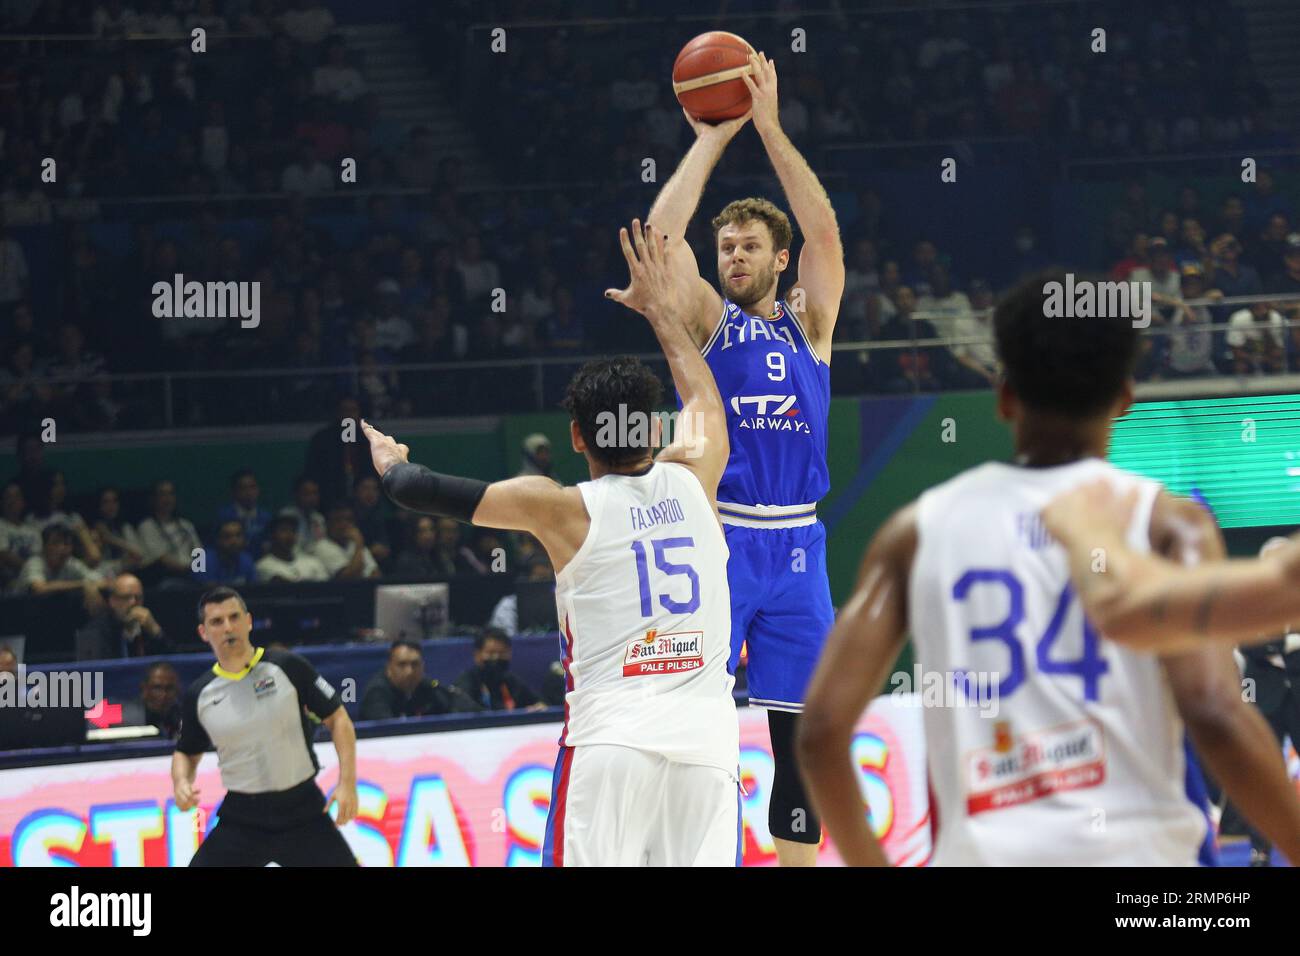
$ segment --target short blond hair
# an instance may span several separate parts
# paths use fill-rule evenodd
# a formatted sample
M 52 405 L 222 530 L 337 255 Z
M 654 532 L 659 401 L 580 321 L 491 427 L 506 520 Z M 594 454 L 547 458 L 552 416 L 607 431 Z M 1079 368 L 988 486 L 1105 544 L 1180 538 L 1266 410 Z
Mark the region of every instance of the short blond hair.
M 733 201 L 728 204 L 712 221 L 715 244 L 721 228 L 727 225 L 740 225 L 747 222 L 758 221 L 766 225 L 773 239 L 775 253 L 789 249 L 792 242 L 793 234 L 789 219 L 784 212 L 771 202 L 763 198 L 751 197 Z

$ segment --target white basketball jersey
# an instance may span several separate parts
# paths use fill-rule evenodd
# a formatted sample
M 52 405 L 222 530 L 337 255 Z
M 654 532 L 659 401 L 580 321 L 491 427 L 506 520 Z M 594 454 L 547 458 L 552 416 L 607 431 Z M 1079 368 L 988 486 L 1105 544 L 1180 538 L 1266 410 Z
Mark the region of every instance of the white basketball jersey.
M 920 496 L 917 513 L 918 543 L 909 584 L 910 619 L 922 700 L 935 835 L 934 865 L 1193 865 L 1207 830 L 1206 817 L 1187 795 L 1183 726 L 1157 657 L 1131 652 L 1105 640 L 1087 623 L 1071 585 L 1066 554 L 1042 526 L 1038 513 L 1057 493 L 1105 475 L 1120 489 L 1141 488 L 1127 541 L 1136 550 L 1149 551 L 1149 520 L 1159 484 L 1120 471 L 1099 458 L 1086 460 L 1040 470 L 993 462 L 968 471 Z
M 721 527 L 701 483 L 691 470 L 677 463 L 655 463 L 644 476 L 609 475 L 579 485 L 592 525 L 574 558 L 557 575 L 556 597 L 566 675 L 566 713 L 561 745 L 614 744 L 646 750 L 679 762 L 714 766 L 734 774 L 739 760 L 739 734 L 732 675 L 727 672 L 731 630 L 729 589 L 726 568 L 729 553 Z

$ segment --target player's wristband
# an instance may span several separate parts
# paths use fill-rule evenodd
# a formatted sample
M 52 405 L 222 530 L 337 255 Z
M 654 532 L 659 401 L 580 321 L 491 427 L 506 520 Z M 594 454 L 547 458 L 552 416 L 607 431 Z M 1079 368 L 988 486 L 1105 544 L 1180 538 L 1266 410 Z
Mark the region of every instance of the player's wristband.
M 424 466 L 409 462 L 401 462 L 389 468 L 382 477 L 383 488 L 390 500 L 402 507 L 425 513 L 450 517 L 469 523 L 489 484 L 475 479 L 447 475 L 435 472 Z

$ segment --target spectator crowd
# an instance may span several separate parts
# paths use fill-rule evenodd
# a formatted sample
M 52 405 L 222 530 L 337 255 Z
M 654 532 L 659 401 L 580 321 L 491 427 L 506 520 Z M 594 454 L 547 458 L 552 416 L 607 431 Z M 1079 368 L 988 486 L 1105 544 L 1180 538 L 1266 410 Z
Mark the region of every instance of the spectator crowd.
M 175 483 L 164 476 L 150 484 L 140 516 L 126 514 L 120 489 L 105 486 L 89 499 L 87 515 L 69 508 L 65 475 L 44 464 L 44 446 L 38 435 L 24 434 L 17 441 L 20 471 L 4 484 L 0 500 L 0 590 L 36 596 L 69 591 L 82 592 L 88 612 L 102 609 L 102 591 L 125 579 L 155 587 L 314 582 L 391 577 L 432 581 L 493 574 L 506 569 L 522 580 L 546 580 L 552 573 L 546 553 L 530 534 L 470 528 L 450 518 L 434 518 L 392 506 L 384 494 L 364 444 L 341 442 L 338 427 L 324 427 L 308 449 L 306 468 L 276 502 L 267 500 L 253 468 L 240 468 L 229 478 L 230 499 L 208 518 L 187 518 Z M 534 473 L 550 474 L 549 440 L 539 434 L 526 438 L 522 455 Z M 123 612 L 153 640 L 149 618 L 123 604 Z M 354 399 L 342 400 L 339 419 L 360 418 Z
M 106 486 L 87 499 L 84 516 L 69 499 L 64 474 L 46 465 L 40 436 L 27 434 L 17 440 L 20 471 L 4 484 L 0 504 L 0 592 L 35 603 L 67 594 L 81 604 L 83 625 L 76 631 L 74 657 L 81 661 L 154 657 L 142 667 L 139 697 L 111 703 L 121 707 L 121 725 L 155 727 L 164 737 L 177 734 L 179 678 L 172 664 L 155 659 L 183 650 L 187 635 L 168 635 L 150 607 L 149 593 L 182 588 L 192 595 L 215 586 L 280 585 L 291 590 L 323 582 L 369 579 L 403 582 L 463 582 L 504 571 L 515 581 L 552 582 L 553 570 L 539 542 L 530 535 L 478 529 L 389 506 L 368 457 L 340 440 L 337 428 L 331 424 L 310 444 L 304 470 L 278 500 L 267 501 L 254 468 L 240 468 L 229 477 L 230 499 L 207 518 L 188 518 L 174 481 L 156 479 L 144 494 Z M 521 631 L 513 592 L 500 599 L 484 626 L 476 627 L 473 664 L 445 682 L 425 676 L 420 644 L 399 635 L 390 647 L 386 667 L 365 683 L 358 714 L 365 720 L 495 711 L 536 710 L 562 703 L 565 683 L 557 663 L 535 689 L 511 670 L 512 638 Z M 521 444 L 523 472 L 550 474 L 550 441 L 536 433 Z M 0 672 L 16 674 L 18 655 L 0 636 Z M 344 399 L 338 409 L 342 416 L 358 416 L 355 399 Z M 134 498 L 146 502 L 140 514 L 130 514 L 123 502 Z
M 666 0 L 646 16 L 612 17 L 598 0 L 451 0 L 422 6 L 407 25 L 432 53 L 423 65 L 475 147 L 447 149 L 432 126 L 396 120 L 373 65 L 325 0 L 55 0 L 0 6 L 0 29 L 44 39 L 11 43 L 0 65 L 0 435 L 15 435 L 20 470 L 0 488 L 0 593 L 34 602 L 78 602 L 77 660 L 158 657 L 179 646 L 149 605 L 165 589 L 355 581 L 454 581 L 494 574 L 502 563 L 516 581 L 552 581 L 554 572 L 537 540 L 392 509 L 362 444 L 340 443 L 335 425 L 317 431 L 291 487 L 265 489 L 255 466 L 229 475 L 229 500 L 209 515 L 189 512 L 184 487 L 161 473 L 147 488 L 102 487 L 85 500 L 70 495 L 65 475 L 45 465 L 36 423 L 52 417 L 65 432 L 313 420 L 331 406 L 341 419 L 534 409 L 568 375 L 564 361 L 588 354 L 657 351 L 652 335 L 601 295 L 625 275 L 611 231 L 656 188 L 628 177 L 649 156 L 679 158 L 691 136 L 666 80 L 692 3 Z M 965 164 L 995 159 L 1007 142 L 1049 168 L 1066 158 L 1158 161 L 1198 152 L 1280 150 L 1296 145 L 1272 120 L 1272 94 L 1253 68 L 1239 5 L 1211 0 L 1027 4 L 936 10 L 758 0 L 736 28 L 788 42 L 798 27 L 816 54 L 781 56 L 781 126 L 836 190 L 845 243 L 846 282 L 835 341 L 886 345 L 838 355 L 830 373 L 837 394 L 988 388 L 998 374 L 989 325 L 996 291 L 1057 261 L 1051 240 L 1030 224 L 1017 224 L 993 274 L 964 261 L 970 250 L 890 216 L 877 190 L 854 185 L 853 144 L 872 144 L 871 163 L 899 170 L 915 160 L 914 143 L 952 143 Z M 1138 371 L 1140 380 L 1275 374 L 1300 368 L 1300 220 L 1272 169 L 1260 168 L 1257 181 L 1209 199 L 1192 183 L 1168 192 L 1141 179 L 1124 183 L 1088 271 L 1116 280 L 1150 283 L 1154 308 Z M 427 675 L 420 643 L 394 640 L 383 668 L 364 680 L 358 717 L 368 720 L 539 709 L 563 702 L 562 668 L 532 687 L 510 667 L 521 612 L 512 593 L 493 607 L 463 674 Z M 188 280 L 258 282 L 261 312 L 255 332 L 214 316 L 166 318 L 154 310 L 154 284 L 180 273 Z M 181 681 L 171 663 L 142 664 L 138 696 L 121 703 L 123 722 L 177 735 Z M 557 359 L 558 375 L 509 387 L 465 363 Z M 512 57 L 473 57 L 485 21 L 508 23 Z M 550 444 L 538 434 L 523 442 L 523 474 L 550 474 Z M 731 185 L 754 164 L 732 150 L 715 172 Z M 707 277 L 713 238 L 700 220 L 689 236 Z M 0 639 L 0 680 L 15 679 L 19 656 Z M 1099 21 L 1110 23 L 1103 57 L 1086 41 Z M 212 53 L 195 58 L 187 38 L 201 26 Z M 339 164 L 354 159 L 360 181 L 345 189 Z M 54 182 L 41 176 L 46 157 L 58 165 Z M 236 379 L 249 368 L 276 374 Z
M 37 4 L 15 28 L 50 38 L 0 63 L 0 434 L 11 434 L 51 416 L 69 431 L 306 420 L 347 392 L 373 417 L 529 410 L 556 393 L 568 370 L 509 390 L 473 369 L 411 367 L 656 350 L 651 335 L 600 295 L 623 271 L 610 226 L 645 204 L 644 188 L 622 173 L 646 156 L 679 157 L 690 134 L 664 80 L 678 39 L 670 14 L 694 11 L 674 0 L 656 23 L 601 18 L 599 5 L 447 2 L 417 14 L 411 27 L 441 53 L 424 64 L 477 142 L 477 154 L 443 147 L 431 126 L 396 121 L 332 5 L 321 0 L 159 0 Z M 1034 150 L 1108 159 L 1291 144 L 1271 127 L 1270 94 L 1253 72 L 1240 10 L 1228 3 L 1153 3 L 1140 18 L 1113 2 L 1105 57 L 1088 45 L 1098 4 L 1053 4 L 989 10 L 905 11 L 850 3 L 800 10 L 777 1 L 754 4 L 754 31 L 808 29 L 817 54 L 782 58 L 782 125 L 819 170 L 833 174 L 835 146 L 957 140 L 974 150 L 988 137 L 1022 137 Z M 982 387 L 993 375 L 986 310 L 994 292 L 1055 256 L 1046 239 L 1024 224 L 1001 254 L 1000 276 L 961 262 L 964 251 L 883 215 L 880 195 L 868 188 L 840 191 L 849 275 L 838 340 L 857 342 L 966 338 L 958 346 L 849 354 L 834 370 L 837 392 Z M 1290 282 L 1282 246 L 1300 225 L 1265 174 L 1222 209 L 1201 209 L 1194 189 L 1167 210 L 1128 196 L 1107 237 L 1134 269 L 1149 267 L 1147 240 L 1163 236 L 1173 253 L 1179 287 L 1195 265 L 1206 295 Z M 1271 324 L 1288 310 L 1208 310 L 1211 320 L 1237 323 L 1240 334 L 1185 334 L 1204 314 L 1180 309 L 1166 293 L 1159 322 L 1181 333 L 1154 341 L 1143 370 L 1148 376 L 1289 369 L 1294 337 Z M 215 317 L 159 318 L 152 308 L 154 282 L 181 273 L 189 281 L 258 281 L 262 309 L 255 332 Z M 465 46 L 489 10 L 513 24 L 514 55 L 485 63 Z M 180 36 L 201 25 L 216 39 L 201 61 L 183 43 L 126 43 L 125 36 Z M 362 198 L 341 198 L 339 160 L 356 159 Z M 466 155 L 479 178 L 525 189 L 467 188 Z M 702 263 L 712 261 L 707 228 L 691 235 Z M 556 30 L 542 25 L 587 11 L 595 20 Z M 180 375 L 166 394 L 161 379 L 109 379 L 135 373 Z M 728 152 L 716 175 L 735 174 L 744 161 Z M 57 181 L 41 181 L 42 158 L 58 161 Z M 279 374 L 234 379 L 250 367 Z

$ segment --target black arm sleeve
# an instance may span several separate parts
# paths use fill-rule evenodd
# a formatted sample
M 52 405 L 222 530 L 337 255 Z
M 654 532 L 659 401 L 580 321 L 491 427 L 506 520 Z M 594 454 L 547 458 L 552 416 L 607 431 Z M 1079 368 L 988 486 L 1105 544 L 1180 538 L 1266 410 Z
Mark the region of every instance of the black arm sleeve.
M 382 483 L 386 495 L 397 505 L 419 512 L 450 517 L 469 523 L 489 484 L 475 479 L 447 475 L 435 472 L 424 466 L 409 462 L 403 462 L 390 467 L 383 476 Z

